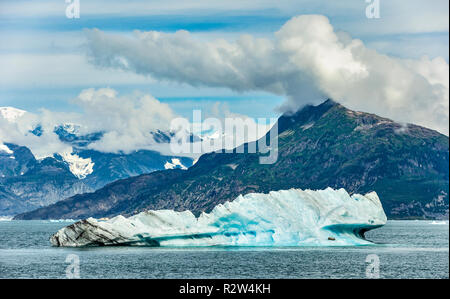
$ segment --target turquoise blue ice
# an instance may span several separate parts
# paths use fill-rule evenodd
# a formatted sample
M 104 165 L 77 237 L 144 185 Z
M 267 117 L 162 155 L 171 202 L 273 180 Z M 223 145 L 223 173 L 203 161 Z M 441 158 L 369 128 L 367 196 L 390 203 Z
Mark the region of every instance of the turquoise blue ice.
M 320 191 L 293 189 L 271 192 L 267 194 L 253 193 L 238 197 L 233 201 L 218 205 L 209 213 L 203 213 L 197 218 L 190 211 L 178 212 L 170 210 L 146 211 L 128 218 L 118 216 L 107 221 L 102 221 L 91 218 L 81 221 L 62 229 L 52 236 L 51 241 L 54 246 L 126 245 L 161 246 L 320 246 L 342 246 L 371 244 L 363 238 L 364 232 L 384 225 L 387 220 L 378 196 L 373 192 L 363 195 L 356 194 L 351 196 L 343 189 L 335 190 L 328 188 Z

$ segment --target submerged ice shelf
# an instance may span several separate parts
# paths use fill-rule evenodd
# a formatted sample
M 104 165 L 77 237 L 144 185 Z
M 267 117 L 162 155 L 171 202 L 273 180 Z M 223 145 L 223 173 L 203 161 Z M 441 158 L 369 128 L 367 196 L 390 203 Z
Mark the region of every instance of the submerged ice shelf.
M 268 194 L 253 193 L 238 197 L 233 201 L 218 205 L 209 213 L 203 213 L 197 218 L 190 211 L 178 212 L 171 210 L 146 211 L 130 217 L 117 216 L 107 221 L 101 221 L 91 218 L 80 221 L 61 229 L 51 237 L 50 241 L 55 246 L 66 246 L 71 247 L 86 246 L 123 245 L 158 246 L 309 246 L 358 245 L 371 244 L 364 237 L 364 232 L 384 225 L 387 220 L 380 201 L 376 193 L 372 192 L 365 195 L 356 194 L 351 196 L 343 189 L 336 190 L 329 188 L 317 191 L 294 189 L 278 191 L 273 191 Z

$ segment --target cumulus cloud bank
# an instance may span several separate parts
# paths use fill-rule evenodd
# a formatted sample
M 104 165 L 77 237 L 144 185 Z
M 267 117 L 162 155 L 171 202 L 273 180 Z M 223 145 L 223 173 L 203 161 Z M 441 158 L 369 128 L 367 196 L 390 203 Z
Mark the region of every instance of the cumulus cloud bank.
M 87 145 L 88 149 L 111 153 L 128 153 L 138 150 L 154 150 L 166 155 L 173 155 L 169 143 L 158 143 L 154 138 L 154 133 L 159 130 L 164 132 L 177 133 L 171 130 L 171 123 L 177 116 L 168 104 L 160 102 L 155 98 L 148 94 L 137 93 L 120 96 L 116 90 L 109 88 L 90 89 L 82 91 L 72 102 L 82 108 L 83 113 L 66 113 L 54 112 L 43 109 L 38 113 L 32 113 L 8 107 L 0 109 L 0 151 L 10 152 L 4 143 L 12 143 L 28 147 L 39 160 L 57 153 L 69 158 L 73 150 L 71 145 L 62 141 L 55 132 L 55 127 L 63 125 L 71 132 L 79 136 L 101 132 L 103 136 L 98 140 L 94 141 Z M 273 123 L 258 122 L 254 119 L 247 116 L 230 112 L 226 104 L 217 102 L 210 111 L 200 111 L 200 117 L 195 124 L 187 121 L 187 126 L 179 132 L 185 140 L 189 140 L 191 132 L 216 146 L 209 147 L 211 151 L 223 148 L 231 149 L 245 142 L 257 140 L 269 130 Z M 256 130 L 233 132 L 233 128 L 225 126 L 225 118 L 239 119 L 242 123 Z M 219 122 L 219 127 L 203 124 L 203 120 L 213 118 Z M 193 157 L 198 157 L 200 153 L 179 153 L 177 154 Z M 37 127 L 41 134 L 34 134 Z
M 101 139 L 90 144 L 88 148 L 104 152 L 129 152 L 141 149 L 150 149 L 156 143 L 151 132 L 158 130 L 169 130 L 170 122 L 176 115 L 168 105 L 160 102 L 149 94 L 136 94 L 121 96 L 113 89 L 109 88 L 85 89 L 72 101 L 83 109 L 83 113 L 62 113 L 42 110 L 38 114 L 26 112 L 12 119 L 0 116 L 0 143 L 10 143 L 27 146 L 37 158 L 43 158 L 58 153 L 69 153 L 73 150 L 71 146 L 61 141 L 54 131 L 55 127 L 64 124 L 76 124 L 77 135 L 83 135 L 98 132 L 104 133 Z M 31 132 L 37 127 L 41 128 L 42 134 L 37 136 Z
M 200 40 L 186 31 L 167 33 L 152 31 L 146 32 L 136 31 L 132 37 L 105 33 L 96 29 L 87 31 L 90 61 L 97 66 L 118 68 L 158 79 L 187 83 L 194 86 L 226 87 L 236 91 L 264 91 L 286 96 L 287 100 L 281 109 L 285 111 L 294 111 L 307 103 L 316 103 L 330 97 L 353 109 L 371 112 L 388 117 L 400 122 L 414 123 L 435 129 L 448 134 L 449 114 L 449 65 L 443 58 L 430 59 L 425 57 L 419 60 L 407 60 L 386 56 L 366 47 L 361 40 L 351 38 L 347 33 L 336 32 L 326 17 L 318 15 L 303 15 L 291 19 L 271 38 L 257 38 L 250 35 L 243 35 L 234 42 L 219 39 L 214 41 Z
M 159 129 L 165 131 L 169 129 L 171 120 L 176 116 L 168 104 L 162 103 L 155 98 L 148 94 L 139 94 L 123 96 L 120 97 L 116 91 L 110 88 L 92 89 L 85 90 L 73 101 L 83 108 L 84 112 L 76 122 L 77 123 L 83 124 L 83 130 L 79 133 L 104 132 L 103 137 L 89 146 L 90 148 L 104 152 L 116 152 L 120 151 L 129 152 L 135 150 L 148 148 L 154 141 L 151 133 Z
M 0 116 L 0 144 L 4 147 L 3 143 L 11 143 L 28 147 L 38 159 L 51 156 L 55 153 L 72 152 L 71 146 L 63 143 L 59 140 L 57 135 L 53 132 L 54 128 L 54 121 L 53 117 L 49 122 L 48 113 L 49 112 L 43 111 L 41 115 L 34 114 L 25 112 L 13 119 Z M 30 132 L 40 125 L 42 129 L 42 133 L 39 137 Z

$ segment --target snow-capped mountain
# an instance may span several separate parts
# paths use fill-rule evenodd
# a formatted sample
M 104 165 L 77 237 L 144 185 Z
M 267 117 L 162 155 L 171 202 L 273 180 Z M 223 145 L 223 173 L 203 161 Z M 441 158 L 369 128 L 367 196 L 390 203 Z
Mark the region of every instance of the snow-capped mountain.
M 81 126 L 71 123 L 66 123 L 55 127 L 53 132 L 57 135 L 60 141 L 70 146 L 72 150 L 56 153 L 51 156 L 41 159 L 36 158 L 30 149 L 19 144 L 4 142 L 0 139 L 0 215 L 13 215 L 37 208 L 44 205 L 48 205 L 76 194 L 93 191 L 107 184 L 116 180 L 164 169 L 171 168 L 186 169 L 193 164 L 193 159 L 184 157 L 165 156 L 156 151 L 146 150 L 140 150 L 129 153 L 105 153 L 94 150 L 88 148 L 89 144 L 98 140 L 103 136 L 103 132 L 97 132 L 86 134 L 80 134 Z M 9 122 L 19 122 L 26 111 L 9 107 L 0 107 L 0 118 Z M 161 131 L 152 133 L 157 144 L 170 142 L 170 134 Z M 45 130 L 39 124 L 28 132 L 38 137 L 42 135 Z
M 91 158 L 87 158 L 85 159 L 80 157 L 76 154 L 74 154 L 67 152 L 65 152 L 60 154 L 62 158 L 69 166 L 70 171 L 79 179 L 83 179 L 87 176 L 93 173 L 93 169 L 94 165 Z
M 0 144 L 0 152 L 2 152 L 8 154 L 12 154 L 13 152 L 4 144 Z
M 170 163 L 169 161 L 165 163 L 164 168 L 167 169 L 171 169 L 180 168 L 185 170 L 188 168 L 182 164 L 178 158 L 172 158 Z

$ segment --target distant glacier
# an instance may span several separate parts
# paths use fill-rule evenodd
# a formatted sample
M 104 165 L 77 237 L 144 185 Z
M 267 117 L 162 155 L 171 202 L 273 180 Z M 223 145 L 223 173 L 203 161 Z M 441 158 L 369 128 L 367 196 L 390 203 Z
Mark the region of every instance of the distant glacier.
M 365 245 L 371 243 L 364 239 L 364 232 L 384 225 L 387 219 L 377 194 L 373 192 L 363 195 L 356 194 L 351 196 L 343 189 L 336 190 L 329 188 L 320 191 L 293 189 L 278 191 L 273 191 L 268 194 L 253 193 L 238 197 L 233 201 L 218 205 L 209 213 L 202 213 L 197 219 L 191 211 L 178 212 L 171 210 L 146 211 L 128 218 L 118 216 L 106 221 L 89 218 L 63 228 L 51 237 L 50 241 L 55 246 L 75 247 L 80 246 L 129 245 L 144 246 L 302 246 Z

